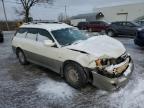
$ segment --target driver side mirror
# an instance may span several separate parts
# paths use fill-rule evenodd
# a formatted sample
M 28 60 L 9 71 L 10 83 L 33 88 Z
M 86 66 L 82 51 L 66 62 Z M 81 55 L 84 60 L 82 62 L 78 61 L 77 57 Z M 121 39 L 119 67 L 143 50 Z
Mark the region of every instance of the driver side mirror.
M 47 46 L 51 47 L 55 45 L 55 43 L 51 40 L 44 40 L 44 45 Z

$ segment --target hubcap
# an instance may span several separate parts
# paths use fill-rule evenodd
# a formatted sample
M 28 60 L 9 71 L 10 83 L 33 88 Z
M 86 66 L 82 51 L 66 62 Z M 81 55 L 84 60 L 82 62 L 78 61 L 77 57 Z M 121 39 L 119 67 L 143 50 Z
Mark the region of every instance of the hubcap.
M 72 69 L 70 70 L 68 75 L 70 80 L 74 82 L 74 83 L 78 81 L 78 75 L 76 71 L 77 70 Z

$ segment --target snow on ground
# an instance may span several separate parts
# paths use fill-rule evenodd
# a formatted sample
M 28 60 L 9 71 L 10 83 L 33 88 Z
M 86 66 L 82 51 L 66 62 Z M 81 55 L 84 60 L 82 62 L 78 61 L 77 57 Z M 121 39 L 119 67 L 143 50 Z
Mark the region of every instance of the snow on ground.
M 39 84 L 37 88 L 37 92 L 42 94 L 45 95 L 52 95 L 56 97 L 63 98 L 68 97 L 72 97 L 73 95 L 74 89 L 65 83 L 63 82 L 57 82 L 53 80 L 46 78 L 48 79 L 46 79 Z

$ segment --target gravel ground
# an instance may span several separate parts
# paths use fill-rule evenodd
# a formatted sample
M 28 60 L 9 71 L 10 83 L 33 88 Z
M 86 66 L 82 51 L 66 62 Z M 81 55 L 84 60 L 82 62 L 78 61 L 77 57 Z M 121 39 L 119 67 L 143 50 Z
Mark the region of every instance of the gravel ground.
M 108 92 L 100 90 L 90 85 L 89 84 L 86 88 L 79 91 L 74 89 L 65 83 L 65 81 L 57 74 L 49 70 L 33 64 L 26 66 L 21 66 L 13 53 L 11 49 L 11 39 L 12 33 L 5 33 L 5 42 L 2 44 L 0 44 L 0 60 L 1 64 L 0 67 L 0 108 L 143 108 L 144 104 L 143 102 L 144 100 L 144 49 L 138 47 L 133 44 L 133 39 L 129 38 L 115 38 L 119 40 L 126 46 L 127 50 L 131 55 L 134 61 L 135 69 L 128 84 L 123 88 L 118 91 L 112 92 Z

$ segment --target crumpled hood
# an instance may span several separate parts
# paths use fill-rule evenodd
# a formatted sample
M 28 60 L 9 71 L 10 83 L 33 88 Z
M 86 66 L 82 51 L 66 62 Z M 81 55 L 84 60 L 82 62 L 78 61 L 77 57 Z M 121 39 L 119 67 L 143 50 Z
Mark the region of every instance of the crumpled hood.
M 122 43 L 119 41 L 106 35 L 102 35 L 100 36 L 95 36 L 88 39 L 80 42 L 76 44 L 71 44 L 73 45 L 66 46 L 66 48 L 76 50 L 81 51 L 94 55 L 95 57 L 108 56 L 114 58 L 116 58 L 122 55 L 126 50 Z

